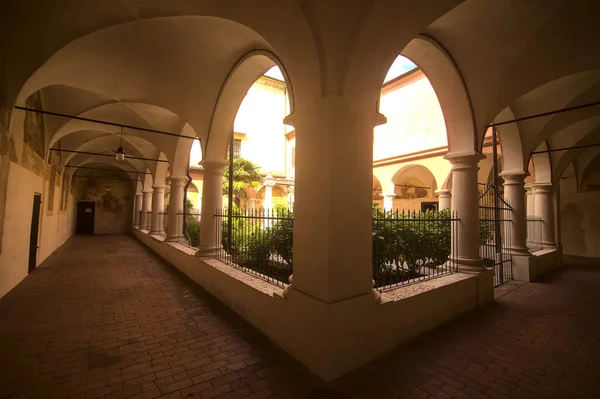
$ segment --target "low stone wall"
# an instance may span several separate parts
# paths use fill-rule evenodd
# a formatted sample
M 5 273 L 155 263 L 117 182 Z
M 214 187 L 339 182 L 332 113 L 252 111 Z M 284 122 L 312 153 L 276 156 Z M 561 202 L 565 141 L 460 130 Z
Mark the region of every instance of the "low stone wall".
M 475 275 L 458 273 L 433 280 L 395 289 L 382 293 L 379 301 L 373 293 L 330 304 L 319 301 L 295 289 L 291 286 L 284 290 L 214 259 L 201 259 L 195 256 L 193 249 L 173 243 L 164 242 L 161 238 L 150 236 L 134 228 L 132 234 L 141 242 L 227 305 L 325 381 L 333 380 L 384 355 L 399 345 L 454 318 L 493 300 L 492 272 Z
M 529 282 L 538 280 L 545 275 L 562 266 L 562 253 L 560 249 L 544 249 L 532 253 L 531 256 L 513 256 L 512 258 L 513 278 L 516 280 Z

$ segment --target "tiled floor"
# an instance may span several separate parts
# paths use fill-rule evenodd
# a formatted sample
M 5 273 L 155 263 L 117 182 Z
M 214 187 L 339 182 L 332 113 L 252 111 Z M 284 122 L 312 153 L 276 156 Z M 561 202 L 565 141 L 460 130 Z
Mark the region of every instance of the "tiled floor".
M 405 397 L 424 398 L 509 397 L 600 398 L 600 268 L 566 268 L 539 283 L 512 287 L 497 298 L 497 302 L 430 333 L 386 357 L 331 384 L 320 382 L 222 305 L 165 265 L 132 238 L 125 236 L 77 236 L 72 239 L 18 286 L 0 301 L 0 397 L 173 398 L 390 398 Z

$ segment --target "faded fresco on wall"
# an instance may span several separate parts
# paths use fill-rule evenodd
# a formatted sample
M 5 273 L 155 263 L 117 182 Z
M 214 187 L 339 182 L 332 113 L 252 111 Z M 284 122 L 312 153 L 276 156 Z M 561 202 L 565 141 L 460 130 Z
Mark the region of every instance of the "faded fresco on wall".
M 108 179 L 93 179 L 85 178 L 80 184 L 81 186 L 80 191 L 81 193 L 80 200 L 85 201 L 95 201 L 96 207 L 94 234 L 121 234 L 126 232 L 128 227 L 131 223 L 131 202 L 132 198 L 131 193 L 132 189 L 131 185 L 123 181 L 112 180 Z
M 24 142 L 37 154 L 42 158 L 44 158 L 45 137 L 44 133 L 45 131 L 43 115 L 38 113 L 26 112 L 24 124 Z M 27 108 L 43 109 L 42 101 L 40 92 L 36 92 L 27 99 L 25 104 Z

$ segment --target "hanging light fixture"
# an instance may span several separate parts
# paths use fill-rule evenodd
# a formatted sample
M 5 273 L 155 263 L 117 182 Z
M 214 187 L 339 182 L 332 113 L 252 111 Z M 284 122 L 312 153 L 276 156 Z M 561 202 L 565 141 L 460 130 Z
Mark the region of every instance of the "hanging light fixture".
M 125 152 L 122 145 L 123 143 L 123 127 L 121 127 L 121 132 L 120 145 L 118 148 L 116 152 L 116 160 L 119 161 L 123 161 L 125 158 Z

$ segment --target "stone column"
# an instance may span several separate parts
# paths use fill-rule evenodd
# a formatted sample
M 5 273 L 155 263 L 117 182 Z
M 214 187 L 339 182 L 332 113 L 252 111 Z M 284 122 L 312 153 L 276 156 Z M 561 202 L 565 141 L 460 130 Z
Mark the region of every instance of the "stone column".
M 134 209 L 133 222 L 134 220 L 133 226 L 137 228 L 140 228 L 140 212 L 142 209 L 142 194 L 136 194 L 134 197 Z
M 149 219 L 147 215 L 152 209 L 152 191 L 148 190 L 143 191 L 142 211 L 140 225 L 140 230 L 149 230 L 151 221 Z
M 435 191 L 438 193 L 438 210 L 449 210 L 451 207 L 451 197 L 452 199 L 451 191 L 447 189 L 440 189 Z
M 507 246 L 514 255 L 530 255 L 527 245 L 527 220 L 525 196 L 525 181 L 526 174 L 523 172 L 514 173 L 504 172 L 500 174 L 504 179 L 504 197 L 512 209 L 510 216 L 511 221 L 507 227 L 510 229 L 510 245 Z
M 527 216 L 535 217 L 535 198 L 534 185 L 532 184 L 525 184 L 526 196 L 526 198 Z
M 273 208 L 272 197 L 273 187 L 275 186 L 275 182 L 272 179 L 272 177 L 269 173 L 264 180 L 265 192 L 263 204 L 263 211 L 265 218 L 262 226 L 266 228 L 272 226 L 271 220 L 267 218 L 273 215 Z
M 154 234 L 157 235 L 163 233 L 162 222 L 160 213 L 164 212 L 164 202 L 165 186 L 153 186 L 152 207 L 151 225 L 150 234 Z
M 453 223 L 452 236 L 454 253 L 450 255 L 452 261 L 456 263 L 460 272 L 484 272 L 485 268 L 479 253 L 479 224 L 478 181 L 477 176 L 479 160 L 485 158 L 481 153 L 461 154 L 454 154 L 450 153 L 443 157 L 452 163 L 452 190 L 451 207 L 459 219 L 457 232 Z
M 397 194 L 391 193 L 387 194 L 383 194 L 383 205 L 384 211 L 388 212 L 393 211 L 393 202 Z
M 202 257 L 213 257 L 220 245 L 221 226 L 215 215 L 217 211 L 222 212 L 223 204 L 223 169 L 227 165 L 227 161 L 210 161 L 206 160 L 201 162 L 204 170 L 202 193 L 202 203 L 200 227 L 200 238 L 199 249 L 196 255 Z
M 542 220 L 542 247 L 545 249 L 553 249 L 557 248 L 555 234 L 554 196 L 553 187 L 551 183 L 546 184 L 535 184 L 535 206 L 536 216 Z
M 186 177 L 170 177 L 170 195 L 168 213 L 168 225 L 166 241 L 177 241 L 184 237 L 182 231 L 183 225 L 183 209 L 184 191 L 188 178 Z

